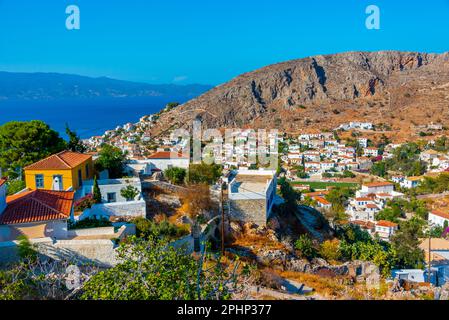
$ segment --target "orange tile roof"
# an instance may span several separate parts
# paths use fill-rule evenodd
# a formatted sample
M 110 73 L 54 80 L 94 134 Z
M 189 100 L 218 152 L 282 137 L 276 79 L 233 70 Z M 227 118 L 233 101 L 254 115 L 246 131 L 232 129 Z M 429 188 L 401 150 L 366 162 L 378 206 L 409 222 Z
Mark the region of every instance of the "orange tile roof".
M 373 201 L 373 198 L 371 197 L 358 197 L 360 198 L 355 198 L 356 201 Z
M 305 198 L 306 197 L 310 197 L 319 196 L 328 195 L 329 193 L 329 191 L 318 191 L 316 192 L 304 193 Z
M 39 190 L 30 191 L 7 198 L 7 206 L 3 213 L 0 216 L 0 224 L 16 224 L 68 219 L 73 207 L 74 192 Z
M 25 170 L 65 170 L 72 169 L 93 157 L 90 155 L 84 154 L 68 151 L 62 151 L 62 152 L 52 155 L 46 158 L 35 163 L 25 167 Z
M 435 210 L 431 211 L 431 213 L 437 216 L 441 217 L 445 219 L 449 219 L 449 214 L 441 211 L 439 210 Z
M 6 180 L 4 179 L 0 179 L 0 186 L 1 186 L 6 183 Z
M 159 151 L 149 156 L 148 159 L 177 159 L 182 158 L 187 159 L 188 157 L 187 155 L 183 155 L 180 151 L 179 153 L 167 151 Z
M 314 200 L 324 205 L 331 205 L 331 203 L 327 200 L 319 196 L 315 196 L 317 197 L 314 197 Z
M 398 224 L 388 221 L 384 220 L 381 220 L 376 223 L 377 226 L 388 227 L 394 227 L 398 226 Z
M 368 204 L 367 203 L 366 208 L 374 209 L 378 209 L 378 206 L 374 204 Z

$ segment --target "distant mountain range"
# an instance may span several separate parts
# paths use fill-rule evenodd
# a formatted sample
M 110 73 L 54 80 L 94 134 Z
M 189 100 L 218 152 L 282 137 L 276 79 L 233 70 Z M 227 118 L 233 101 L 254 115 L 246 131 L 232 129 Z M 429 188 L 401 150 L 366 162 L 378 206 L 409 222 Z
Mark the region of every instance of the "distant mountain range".
M 90 77 L 69 74 L 49 73 L 22 73 L 0 72 L 0 100 L 12 99 L 17 100 L 48 100 L 61 99 L 84 98 L 107 97 L 169 97 L 171 96 L 184 98 L 184 100 L 188 100 L 204 93 L 212 88 L 213 86 L 197 84 L 184 85 L 166 84 L 150 84 L 118 80 L 105 77 L 94 78 Z

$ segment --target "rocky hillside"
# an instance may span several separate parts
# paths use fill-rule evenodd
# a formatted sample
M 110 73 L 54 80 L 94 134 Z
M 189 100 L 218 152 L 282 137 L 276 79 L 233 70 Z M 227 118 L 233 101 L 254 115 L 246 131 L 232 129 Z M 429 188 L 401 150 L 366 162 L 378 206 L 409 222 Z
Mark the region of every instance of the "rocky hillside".
M 239 76 L 227 83 L 219 86 L 173 110 L 163 115 L 154 132 L 162 132 L 170 128 L 188 125 L 195 117 L 200 116 L 205 127 L 221 128 L 227 127 L 278 128 L 292 133 L 315 129 L 332 129 L 342 123 L 353 120 L 371 121 L 376 124 L 388 124 L 396 137 L 407 137 L 416 133 L 412 128 L 433 122 L 449 125 L 449 53 L 439 54 L 387 51 L 380 52 L 354 52 L 331 55 L 323 55 L 276 64 Z

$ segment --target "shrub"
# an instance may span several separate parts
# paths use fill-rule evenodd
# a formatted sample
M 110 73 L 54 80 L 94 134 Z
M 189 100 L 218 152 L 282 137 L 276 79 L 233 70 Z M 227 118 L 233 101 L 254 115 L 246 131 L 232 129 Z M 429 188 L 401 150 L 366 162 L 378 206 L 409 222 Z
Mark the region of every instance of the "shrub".
M 82 198 L 81 198 L 74 203 L 74 208 L 75 212 L 82 212 L 90 208 L 96 203 L 94 199 L 92 194 L 90 194 L 86 196 Z
M 325 260 L 330 261 L 337 261 L 341 258 L 340 245 L 339 240 L 335 239 L 331 240 L 328 240 L 322 243 L 320 247 L 319 253 Z
M 160 238 L 167 238 L 170 240 L 176 239 L 188 234 L 189 234 L 189 228 L 185 226 L 178 226 L 173 224 L 166 220 L 159 222 L 152 221 L 145 218 L 136 218 L 130 222 L 136 225 L 136 234 L 138 237 L 145 238 L 155 237 L 156 236 Z
M 139 192 L 137 188 L 133 186 L 129 185 L 122 189 L 121 190 L 121 196 L 125 198 L 127 201 L 131 201 L 135 199 L 139 194 Z
M 68 229 L 82 229 L 95 228 L 112 226 L 111 222 L 105 218 L 98 219 L 92 218 L 86 218 L 88 219 L 81 220 L 77 222 L 75 222 L 69 221 L 68 225 Z
M 308 235 L 304 234 L 305 235 L 301 235 L 295 243 L 295 248 L 301 252 L 302 256 L 311 259 L 315 257 L 316 257 L 317 253 L 312 240 Z
M 15 179 L 17 180 L 9 180 L 7 183 L 7 193 L 8 195 L 12 195 L 17 193 L 21 191 L 26 188 L 25 182 L 23 180 L 19 180 Z
M 175 184 L 179 184 L 177 185 L 184 183 L 185 179 L 187 173 L 185 169 L 176 167 L 172 167 L 165 170 L 164 173 L 165 177 L 172 183 Z

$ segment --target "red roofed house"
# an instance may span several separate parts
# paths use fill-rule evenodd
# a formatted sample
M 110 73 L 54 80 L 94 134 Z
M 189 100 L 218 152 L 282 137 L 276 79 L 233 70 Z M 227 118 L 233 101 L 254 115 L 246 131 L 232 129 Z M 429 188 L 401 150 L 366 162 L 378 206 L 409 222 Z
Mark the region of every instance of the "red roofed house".
M 439 210 L 434 210 L 430 212 L 429 211 L 428 218 L 429 223 L 443 227 L 444 227 L 445 223 L 449 225 L 449 213 L 443 212 Z
M 376 234 L 378 234 L 381 239 L 388 241 L 393 234 L 395 233 L 398 228 L 398 224 L 389 221 L 383 220 L 379 220 L 381 221 L 377 221 L 375 229 Z
M 92 156 L 90 155 L 68 151 L 64 151 L 39 161 L 24 168 L 26 185 L 28 189 L 34 190 L 39 189 L 59 191 L 68 190 L 77 190 L 83 185 L 83 181 L 92 179 L 94 172 Z
M 146 160 L 142 161 L 149 163 L 152 171 L 157 171 L 156 169 L 163 171 L 169 168 L 176 167 L 187 169 L 189 168 L 190 158 L 188 155 L 184 155 L 180 153 L 167 151 L 159 151 L 149 156 Z
M 33 190 L 6 197 L 5 183 L 0 181 L 0 241 L 9 241 L 16 240 L 20 235 L 24 235 L 30 239 L 42 238 L 46 237 L 63 238 L 67 238 L 67 220 L 73 218 L 73 206 L 74 192 L 42 190 Z

